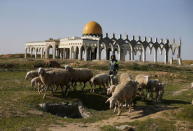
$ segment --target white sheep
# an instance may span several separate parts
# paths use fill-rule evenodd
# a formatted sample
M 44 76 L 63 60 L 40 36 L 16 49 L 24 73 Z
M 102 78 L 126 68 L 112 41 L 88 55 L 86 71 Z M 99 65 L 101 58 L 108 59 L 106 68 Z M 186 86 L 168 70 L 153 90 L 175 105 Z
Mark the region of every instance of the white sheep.
M 62 90 L 63 93 L 63 87 L 66 86 L 65 95 L 67 91 L 67 90 L 69 87 L 69 83 L 71 80 L 71 73 L 69 71 L 63 70 L 58 70 L 60 69 L 56 70 L 46 71 L 45 69 L 41 68 L 39 68 L 38 71 L 39 76 L 41 80 L 44 85 L 45 89 L 44 90 L 45 92 L 43 98 L 45 98 L 47 89 L 50 88 L 55 85 L 58 86 L 60 86 Z
M 98 74 L 92 77 L 90 81 L 91 83 L 92 90 L 94 93 L 94 89 L 95 89 L 97 85 L 101 88 L 102 85 L 105 89 L 109 84 L 110 82 L 110 78 L 109 74 L 103 73 L 100 74 Z
M 33 70 L 29 71 L 26 73 L 25 80 L 34 79 L 32 78 L 38 77 L 38 70 Z M 45 68 L 46 71 L 48 71 L 56 69 L 56 70 L 59 69 L 63 69 L 61 68 Z
M 71 81 L 73 86 L 78 82 L 82 83 L 84 84 L 82 88 L 82 90 L 84 90 L 86 83 L 90 81 L 90 80 L 93 76 L 93 74 L 92 70 L 85 68 L 73 68 L 68 65 L 67 66 L 66 64 L 65 69 L 71 73 L 72 74 L 71 77 L 72 77 Z
M 121 111 L 121 108 L 124 103 L 125 105 L 125 102 L 127 102 L 129 106 L 129 113 L 131 110 L 131 105 L 133 101 L 134 97 L 135 99 L 137 88 L 137 84 L 136 82 L 131 80 L 132 81 L 126 81 L 121 83 L 116 86 L 115 90 L 110 98 L 107 99 L 106 103 L 109 102 L 110 102 L 110 109 L 111 109 L 115 106 L 117 105 L 118 107 L 118 114 L 116 115 L 120 115 Z
M 33 71 L 29 71 L 26 73 L 25 80 L 27 80 L 32 79 L 38 76 L 38 71 L 36 70 L 31 70 Z
M 130 81 L 131 79 L 131 75 L 128 74 L 130 73 L 122 73 L 119 78 L 119 82 L 121 83 L 125 81 Z
M 41 77 L 36 77 L 31 80 L 31 85 L 33 88 L 37 87 L 39 95 L 41 92 L 40 90 L 43 89 L 43 84 L 40 78 Z

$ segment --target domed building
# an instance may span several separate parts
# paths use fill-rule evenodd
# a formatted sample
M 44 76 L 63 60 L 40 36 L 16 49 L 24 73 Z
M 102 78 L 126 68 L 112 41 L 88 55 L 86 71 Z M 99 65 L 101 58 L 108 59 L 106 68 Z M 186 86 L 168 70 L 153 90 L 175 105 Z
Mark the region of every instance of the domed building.
M 147 62 L 146 55 L 152 55 L 154 59 L 149 61 L 158 62 L 158 52 L 160 55 L 164 55 L 164 63 L 172 63 L 174 59 L 178 59 L 178 63 L 181 64 L 181 41 L 177 42 L 175 40 L 163 39 L 160 40 L 151 38 L 147 39 L 147 37 L 141 38 L 140 35 L 137 39 L 135 36 L 132 36 L 132 39 L 129 39 L 128 35 L 123 39 L 121 34 L 117 39 L 114 33 L 111 38 L 109 36 L 107 32 L 105 36 L 103 36 L 103 31 L 101 25 L 94 21 L 91 21 L 84 25 L 82 32 L 82 37 L 68 37 L 60 39 L 54 39 L 50 38 L 49 40 L 41 41 L 30 42 L 26 43 L 25 52 L 25 58 L 30 57 L 40 58 L 67 59 L 73 59 L 86 60 L 84 61 L 91 60 L 109 60 L 111 55 L 115 54 L 117 59 L 123 61 L 127 60 L 130 61 L 140 61 Z
M 90 22 L 89 22 L 84 26 L 82 34 L 84 35 L 82 36 L 88 36 L 86 35 L 93 36 L 102 36 L 102 26 L 101 28 L 100 24 L 96 23 L 98 22 L 92 21 Z

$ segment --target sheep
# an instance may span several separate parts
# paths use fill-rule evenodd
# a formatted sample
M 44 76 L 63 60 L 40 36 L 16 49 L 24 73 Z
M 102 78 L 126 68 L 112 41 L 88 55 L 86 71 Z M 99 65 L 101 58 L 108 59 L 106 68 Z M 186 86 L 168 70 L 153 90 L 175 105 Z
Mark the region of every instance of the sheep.
M 147 89 L 147 98 L 149 98 L 149 93 L 152 100 L 154 100 L 153 93 L 154 91 L 156 95 L 155 96 L 155 101 L 157 102 L 161 100 L 163 95 L 164 91 L 165 84 L 161 82 L 157 79 L 152 79 L 154 80 L 149 80 L 147 84 L 146 91 Z
M 140 74 L 136 76 L 135 79 L 135 80 L 138 84 L 138 87 L 137 85 L 139 95 L 145 99 L 144 89 L 146 89 L 147 84 L 149 80 L 149 76 L 148 75 L 144 75 Z
M 131 106 L 132 102 L 134 99 L 136 94 L 137 88 L 137 83 L 135 81 L 129 80 L 131 81 L 126 81 L 119 84 L 117 86 L 115 89 L 115 90 L 110 98 L 107 99 L 106 103 L 109 102 L 110 102 L 110 109 L 112 109 L 116 104 L 118 107 L 118 114 L 116 115 L 120 115 L 121 111 L 121 109 L 122 105 L 126 102 L 125 101 L 129 104 L 129 113 L 131 110 Z
M 191 88 L 193 89 L 193 81 L 191 84 Z
M 127 73 L 122 73 L 119 78 L 120 83 L 121 83 L 125 81 L 130 81 L 131 80 L 131 76 Z
M 41 68 L 39 68 L 38 71 L 39 76 L 42 82 L 45 87 L 44 92 L 45 90 L 44 96 L 43 94 L 43 98 L 45 98 L 47 89 L 54 85 L 62 87 L 61 88 L 63 93 L 63 86 L 66 86 L 65 95 L 67 91 L 67 90 L 69 87 L 69 83 L 71 80 L 71 73 L 69 71 L 63 70 L 58 70 L 60 69 L 56 70 L 46 71 L 45 69 Z
M 109 74 L 103 73 L 99 74 L 98 74 L 92 77 L 90 81 L 91 83 L 92 90 L 91 90 L 93 93 L 96 86 L 97 85 L 101 88 L 102 85 L 105 89 L 109 84 L 110 82 L 110 78 Z M 93 87 L 94 84 L 94 89 Z
M 73 68 L 68 65 L 66 65 L 65 68 L 67 71 L 71 72 L 72 76 L 72 83 L 74 86 L 74 83 L 79 82 L 81 83 L 82 81 L 84 85 L 83 84 L 82 91 L 83 91 L 87 82 L 89 82 L 92 77 L 93 77 L 93 73 L 90 69 L 84 68 Z
M 107 95 L 113 94 L 114 91 L 116 87 L 115 85 L 111 85 L 107 90 Z
M 40 78 L 41 77 L 36 77 L 31 80 L 31 85 L 34 89 L 36 85 L 38 89 L 38 91 L 39 95 L 41 93 L 40 90 L 42 87 L 43 89 L 43 84 Z
M 32 78 L 38 77 L 38 70 L 31 70 L 33 71 L 29 71 L 26 73 L 25 80 L 34 79 Z M 60 68 L 45 68 L 46 71 L 57 69 L 62 69 Z
M 156 87 L 156 91 L 155 89 L 156 95 L 156 102 L 157 102 L 161 101 L 164 93 L 165 84 L 160 82 L 159 82 L 157 86 Z
M 32 79 L 38 76 L 38 71 L 37 70 L 33 70 L 28 72 L 27 72 L 25 77 L 25 81 L 26 80 Z
M 153 101 L 153 91 L 154 93 L 158 85 L 159 81 L 158 79 L 154 79 L 152 80 L 148 80 L 148 82 L 146 86 L 147 98 L 149 99 L 150 96 Z

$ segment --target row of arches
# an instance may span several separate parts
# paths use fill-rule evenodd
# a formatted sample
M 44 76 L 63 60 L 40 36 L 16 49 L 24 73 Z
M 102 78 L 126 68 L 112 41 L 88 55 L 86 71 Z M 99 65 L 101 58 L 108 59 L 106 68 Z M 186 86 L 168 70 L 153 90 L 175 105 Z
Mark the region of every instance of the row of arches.
M 30 55 L 29 56 L 37 58 L 37 57 L 44 58 L 53 58 L 53 59 L 57 58 L 68 59 L 91 60 L 109 60 L 111 55 L 114 54 L 118 60 L 125 61 L 144 61 L 142 62 L 150 61 L 159 62 L 157 61 L 162 61 L 167 64 L 170 60 L 172 62 L 173 59 L 178 59 L 180 65 L 181 59 L 181 40 L 179 44 L 174 42 L 172 43 L 168 40 L 164 42 L 162 39 L 159 43 L 156 38 L 156 41 L 154 42 L 151 41 L 147 42 L 145 38 L 145 41 L 141 41 L 141 39 L 137 40 L 133 39 L 134 40 L 129 40 L 127 39 L 123 40 L 122 38 L 118 39 L 114 38 L 116 37 L 111 38 L 111 39 L 107 37 L 104 38 L 100 38 L 100 39 L 97 43 L 93 44 L 93 43 L 87 45 L 83 43 L 81 44 L 67 45 L 69 46 L 59 48 L 59 46 L 55 44 L 53 44 L 37 47 L 33 44 L 27 47 L 26 48 L 25 52 L 26 56 L 25 55 L 26 58 L 28 53 Z

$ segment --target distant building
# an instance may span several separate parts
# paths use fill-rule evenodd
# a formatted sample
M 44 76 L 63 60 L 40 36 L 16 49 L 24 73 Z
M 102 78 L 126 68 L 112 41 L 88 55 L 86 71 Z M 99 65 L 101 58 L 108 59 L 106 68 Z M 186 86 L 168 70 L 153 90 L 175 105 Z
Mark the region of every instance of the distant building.
M 74 37 L 59 39 L 51 39 L 43 41 L 31 42 L 26 43 L 25 52 L 25 58 L 27 58 L 27 54 L 31 54 L 29 56 L 37 58 L 39 56 L 40 58 L 67 59 L 92 60 L 101 60 L 102 51 L 105 52 L 104 55 L 106 60 L 109 60 L 111 54 L 115 54 L 118 60 L 125 61 L 126 55 L 128 58 L 128 60 L 132 61 L 136 59 L 135 56 L 139 54 L 138 60 L 145 62 L 147 53 L 149 53 L 155 57 L 152 61 L 157 62 L 158 60 L 158 49 L 162 55 L 164 52 L 164 63 L 172 63 L 174 57 L 178 59 L 178 63 L 181 64 L 181 41 L 177 42 L 175 40 L 171 41 L 161 39 L 160 41 L 156 38 L 154 42 L 152 38 L 148 39 L 145 37 L 143 41 L 140 36 L 136 39 L 134 35 L 132 39 L 128 39 L 128 35 L 123 39 L 121 34 L 119 38 L 115 37 L 114 33 L 111 39 L 106 32 L 106 36 L 103 37 L 102 28 L 97 22 L 91 21 L 84 26 L 83 31 L 81 37 Z M 172 54 L 169 59 L 169 51 Z M 149 52 L 146 52 L 148 48 Z

